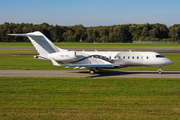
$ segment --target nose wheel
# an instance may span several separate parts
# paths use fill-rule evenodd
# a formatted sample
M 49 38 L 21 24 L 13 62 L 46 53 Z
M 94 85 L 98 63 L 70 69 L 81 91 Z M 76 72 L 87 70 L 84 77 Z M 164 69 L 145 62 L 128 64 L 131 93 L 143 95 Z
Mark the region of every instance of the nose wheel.
M 158 69 L 159 76 L 160 74 L 161 76 L 162 71 L 160 66 Z
M 90 68 L 90 73 L 92 76 L 95 72 L 95 70 L 91 69 Z

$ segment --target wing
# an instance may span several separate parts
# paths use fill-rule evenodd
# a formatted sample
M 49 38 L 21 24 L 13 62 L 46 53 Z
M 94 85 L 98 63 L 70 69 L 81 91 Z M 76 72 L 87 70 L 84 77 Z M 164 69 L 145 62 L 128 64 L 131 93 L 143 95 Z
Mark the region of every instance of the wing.
M 115 67 L 111 64 L 73 64 L 75 65 L 71 64 L 73 65 L 62 65 L 65 67 L 84 67 L 88 68 L 97 67 L 107 68 L 111 68 Z
M 101 59 L 96 58 L 92 58 L 91 57 L 90 62 L 82 62 L 84 61 L 80 62 L 76 62 L 71 64 L 65 65 L 63 66 L 65 67 L 69 67 L 82 68 L 82 67 L 89 68 L 97 68 L 95 67 L 102 68 L 114 68 L 114 64 L 113 66 L 111 63 Z

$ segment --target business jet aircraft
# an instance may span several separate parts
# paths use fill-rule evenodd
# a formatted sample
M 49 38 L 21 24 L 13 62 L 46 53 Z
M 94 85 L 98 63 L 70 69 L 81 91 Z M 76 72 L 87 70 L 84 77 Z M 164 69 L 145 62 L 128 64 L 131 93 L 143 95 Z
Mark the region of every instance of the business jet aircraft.
M 85 69 L 90 69 L 90 74 L 94 74 L 95 70 L 104 69 L 121 68 L 131 66 L 155 66 L 159 67 L 158 72 L 159 70 L 159 74 L 161 74 L 161 67 L 170 65 L 174 64 L 171 60 L 158 53 L 154 52 L 130 52 L 132 51 L 126 52 L 99 52 L 97 51 L 93 52 L 89 52 L 81 51 L 83 52 L 70 51 L 63 49 L 60 48 L 53 44 L 45 35 L 38 31 L 33 32 L 24 34 L 10 34 L 8 35 L 19 36 L 27 36 L 30 40 L 31 42 L 34 46 L 37 51 L 38 51 L 39 55 L 34 56 L 35 58 L 50 61 L 56 66 L 62 66 L 59 64 L 64 64 L 66 65 L 62 65 L 67 68 L 69 67 L 73 67 L 81 69 L 87 68 Z

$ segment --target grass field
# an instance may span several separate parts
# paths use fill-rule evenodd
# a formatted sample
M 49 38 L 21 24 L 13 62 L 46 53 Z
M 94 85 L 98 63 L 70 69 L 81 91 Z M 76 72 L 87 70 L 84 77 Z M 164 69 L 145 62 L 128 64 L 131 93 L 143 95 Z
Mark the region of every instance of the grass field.
M 39 53 L 35 50 L 0 50 L 0 54 L 37 54 Z
M 115 78 L 111 79 L 103 79 L 81 78 L 14 78 L 0 78 L 0 115 L 1 119 L 7 120 L 12 119 L 38 119 L 42 120 L 63 119 L 75 119 L 73 120 L 82 119 L 149 119 L 165 119 L 172 120 L 179 119 L 180 109 L 180 79 L 128 79 L 130 78 L 122 79 Z
M 80 43 L 78 42 L 74 43 L 70 43 L 58 42 L 60 43 L 55 43 L 58 47 L 63 48 L 180 48 L 180 45 L 178 44 L 147 44 L 131 43 Z M 30 43 L 12 43 L 0 42 L 0 47 L 3 48 L 9 47 L 12 48 L 33 48 L 33 45 Z
M 73 120 L 82 119 L 92 119 L 90 120 L 99 119 L 137 119 L 151 119 L 156 120 L 163 119 L 172 120 L 179 119 L 180 109 L 180 79 L 164 79 L 132 78 L 108 78 L 104 79 L 82 78 L 8 78 L 0 77 L 0 119 L 7 120 L 11 119 L 30 120 L 34 119 L 45 120 L 53 120 L 61 119 L 59 120 L 75 119 Z M 0 69 L 22 69 L 29 70 L 27 69 L 44 70 L 61 70 L 66 68 L 60 67 L 53 66 L 51 62 L 40 60 L 33 58 L 33 55 L 24 56 L 16 55 L 11 55 L 7 56 L 0 56 Z M 132 44 L 112 43 L 108 44 L 104 43 L 100 44 L 80 43 L 56 43 L 56 45 L 62 48 L 84 48 L 85 45 L 88 48 L 139 48 L 180 48 L 180 45 L 172 44 L 168 45 L 162 44 Z M 162 68 L 165 71 L 175 70 L 180 71 L 180 53 L 165 53 L 164 56 L 171 59 L 176 64 Z M 0 54 L 37 54 L 36 50 L 0 50 Z M 21 48 L 33 47 L 31 43 L 0 43 L 0 47 L 23 47 Z M 158 67 L 126 67 L 119 70 L 152 70 L 156 71 Z
M 12 55 L 8 56 L 0 56 L 0 69 L 16 69 L 33 70 L 64 70 L 64 69 L 68 70 L 72 70 L 74 68 L 64 68 L 62 65 L 61 67 L 53 66 L 51 62 L 50 61 L 46 61 L 37 59 L 34 58 L 33 55 L 24 56 L 16 55 Z M 180 71 L 180 54 L 178 53 L 164 53 L 163 55 L 166 57 L 171 59 L 174 63 L 173 65 L 163 67 L 162 70 L 167 71 Z M 157 67 L 128 67 L 126 68 L 122 68 L 119 70 L 151 70 L 156 71 L 157 69 Z M 22 54 L 31 53 L 28 51 L 22 51 L 10 50 L 15 54 L 19 54 L 21 52 Z M 7 53 L 5 49 L 4 55 L 6 53 Z M 0 50 L 1 53 L 4 50 Z

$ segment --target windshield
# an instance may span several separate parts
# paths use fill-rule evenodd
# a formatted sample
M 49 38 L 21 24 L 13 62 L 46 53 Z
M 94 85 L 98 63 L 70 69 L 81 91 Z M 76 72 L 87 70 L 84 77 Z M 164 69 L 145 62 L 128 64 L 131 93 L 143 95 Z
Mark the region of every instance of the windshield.
M 164 56 L 162 55 L 156 55 L 156 58 L 164 58 Z

